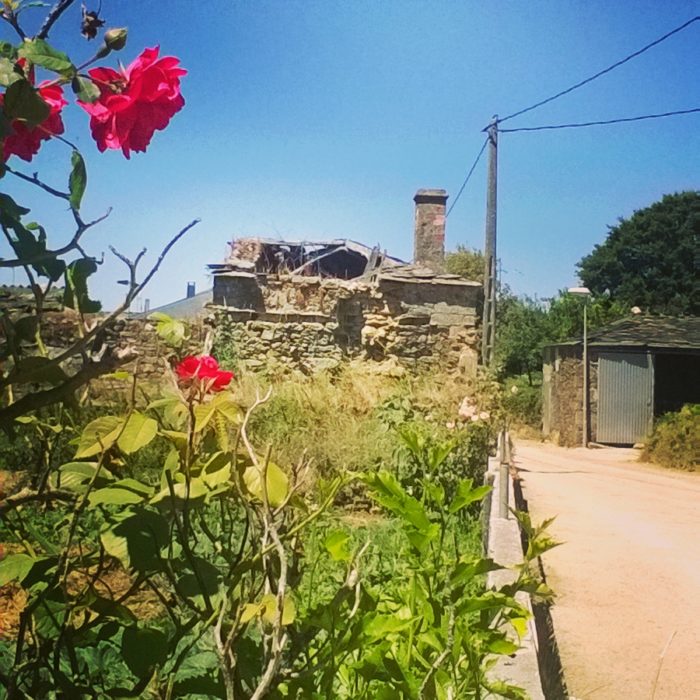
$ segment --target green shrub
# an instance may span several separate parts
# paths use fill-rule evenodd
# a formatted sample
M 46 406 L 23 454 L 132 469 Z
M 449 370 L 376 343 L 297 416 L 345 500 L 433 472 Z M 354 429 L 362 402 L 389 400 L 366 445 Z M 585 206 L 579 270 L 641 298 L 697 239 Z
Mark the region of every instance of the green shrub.
M 526 375 L 507 380 L 503 398 L 504 408 L 509 421 L 513 426 L 528 426 L 540 430 L 542 423 L 542 392 L 541 375 L 531 383 Z
M 665 414 L 656 424 L 642 455 L 642 459 L 654 462 L 663 466 L 694 471 L 700 464 L 700 404 L 687 404 L 678 412 Z

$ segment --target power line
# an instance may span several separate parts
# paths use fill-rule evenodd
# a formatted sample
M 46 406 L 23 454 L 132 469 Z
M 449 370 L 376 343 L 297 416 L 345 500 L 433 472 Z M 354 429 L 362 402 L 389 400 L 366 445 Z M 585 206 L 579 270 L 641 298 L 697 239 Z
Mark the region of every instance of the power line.
M 691 109 L 674 111 L 656 114 L 652 114 L 632 117 L 587 122 L 537 126 L 533 127 L 525 127 L 506 129 L 498 129 L 502 133 L 509 133 L 529 131 L 536 131 L 574 128 L 614 124 L 628 122 L 634 122 L 643 120 L 654 119 L 700 112 L 700 107 Z
M 485 149 L 489 139 L 487 136 L 475 160 L 465 178 L 460 188 L 458 193 L 447 211 L 446 217 L 448 217 L 452 210 L 459 200 L 479 161 Z
M 678 27 L 617 62 L 593 75 L 554 95 L 536 103 L 526 108 L 522 109 L 499 120 L 499 122 L 504 122 L 555 100 L 585 85 L 617 68 L 681 31 L 700 19 L 700 15 L 694 17 Z

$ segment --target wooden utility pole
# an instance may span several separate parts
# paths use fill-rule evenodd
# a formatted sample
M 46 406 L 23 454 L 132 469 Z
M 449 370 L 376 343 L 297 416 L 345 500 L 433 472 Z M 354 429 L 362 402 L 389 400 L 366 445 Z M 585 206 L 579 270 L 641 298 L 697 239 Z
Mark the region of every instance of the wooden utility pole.
M 487 202 L 484 255 L 485 260 L 484 281 L 484 301 L 482 331 L 482 364 L 492 366 L 494 359 L 496 320 L 496 296 L 497 276 L 496 263 L 497 257 L 496 242 L 497 220 L 497 155 L 498 133 L 498 118 L 495 114 L 487 130 L 489 145 L 489 157 L 487 191 Z

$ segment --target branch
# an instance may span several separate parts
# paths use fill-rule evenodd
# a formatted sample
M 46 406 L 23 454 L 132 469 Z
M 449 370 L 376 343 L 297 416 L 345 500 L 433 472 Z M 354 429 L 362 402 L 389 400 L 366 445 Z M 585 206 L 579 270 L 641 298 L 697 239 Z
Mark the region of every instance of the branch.
M 284 629 L 283 620 L 286 592 L 288 581 L 288 562 L 287 555 L 279 535 L 273 512 L 270 507 L 267 489 L 267 473 L 271 451 L 270 447 L 261 471 L 262 501 L 262 512 L 264 525 L 272 540 L 278 556 L 279 570 L 276 599 L 277 610 L 272 625 L 270 651 L 271 655 L 266 668 L 250 700 L 260 700 L 265 697 L 282 663 L 282 658 L 288 637 Z
M 14 403 L 0 410 L 0 425 L 8 425 L 17 417 L 58 402 L 66 398 L 76 390 L 92 379 L 115 370 L 119 366 L 135 359 L 136 354 L 131 352 L 118 356 L 110 355 L 97 362 L 88 364 L 62 384 L 51 389 L 28 394 Z M 46 368 L 49 363 L 43 363 L 41 367 Z
M 16 494 L 7 498 L 0 502 L 0 515 L 4 515 L 7 512 L 27 503 L 36 501 L 43 502 L 57 501 L 72 502 L 77 499 L 77 494 L 68 491 L 56 490 L 40 492 L 24 489 Z
M 38 176 L 36 172 L 31 176 L 15 170 L 5 165 L 5 170 L 11 174 L 29 183 L 33 184 L 56 197 L 70 201 L 70 194 L 56 189 L 38 179 Z
M 78 227 L 75 233 L 71 239 L 67 244 L 60 248 L 46 252 L 31 258 L 22 259 L 4 260 L 0 259 L 0 268 L 4 268 L 25 267 L 31 265 L 35 265 L 49 259 L 56 258 L 77 249 L 82 253 L 84 257 L 87 257 L 80 246 L 80 240 L 86 231 L 105 220 L 112 212 L 111 206 L 105 214 L 90 222 L 86 223 L 82 221 L 77 213 L 73 209 Z
M 26 39 L 26 34 L 19 24 L 16 14 L 10 10 L 6 10 L 0 15 L 7 23 L 11 25 L 21 39 L 24 40 Z
M 256 411 L 258 407 L 269 401 L 272 394 L 272 387 L 270 387 L 263 398 L 258 394 L 254 403 L 246 412 L 240 431 L 240 435 L 243 442 L 253 464 L 256 468 L 261 469 L 256 455 L 247 435 L 247 426 L 251 416 Z
M 133 300 L 148 283 L 160 266 L 164 258 L 175 243 L 201 220 L 195 219 L 173 237 L 169 243 L 165 246 L 158 259 L 144 280 L 126 295 L 125 299 L 116 309 L 67 349 L 44 363 L 36 370 L 26 372 L 21 376 L 23 380 L 30 380 L 33 374 L 40 373 L 53 366 L 57 366 L 62 362 L 84 351 L 93 338 L 113 321 L 117 319 L 129 306 Z M 7 379 L 0 383 L 0 389 L 11 383 Z M 2 422 L 2 414 L 0 410 L 0 422 Z
M 40 39 L 46 39 L 53 25 L 68 8 L 73 4 L 74 0 L 59 0 L 50 11 L 35 38 Z

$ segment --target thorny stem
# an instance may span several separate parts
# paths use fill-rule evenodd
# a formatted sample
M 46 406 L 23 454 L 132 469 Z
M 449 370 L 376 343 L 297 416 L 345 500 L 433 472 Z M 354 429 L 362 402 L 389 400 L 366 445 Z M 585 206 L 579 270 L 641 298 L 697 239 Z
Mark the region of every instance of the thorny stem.
M 40 39 L 46 39 L 52 27 L 65 11 L 73 4 L 74 0 L 58 0 L 58 1 L 49 12 L 45 20 L 35 38 Z

